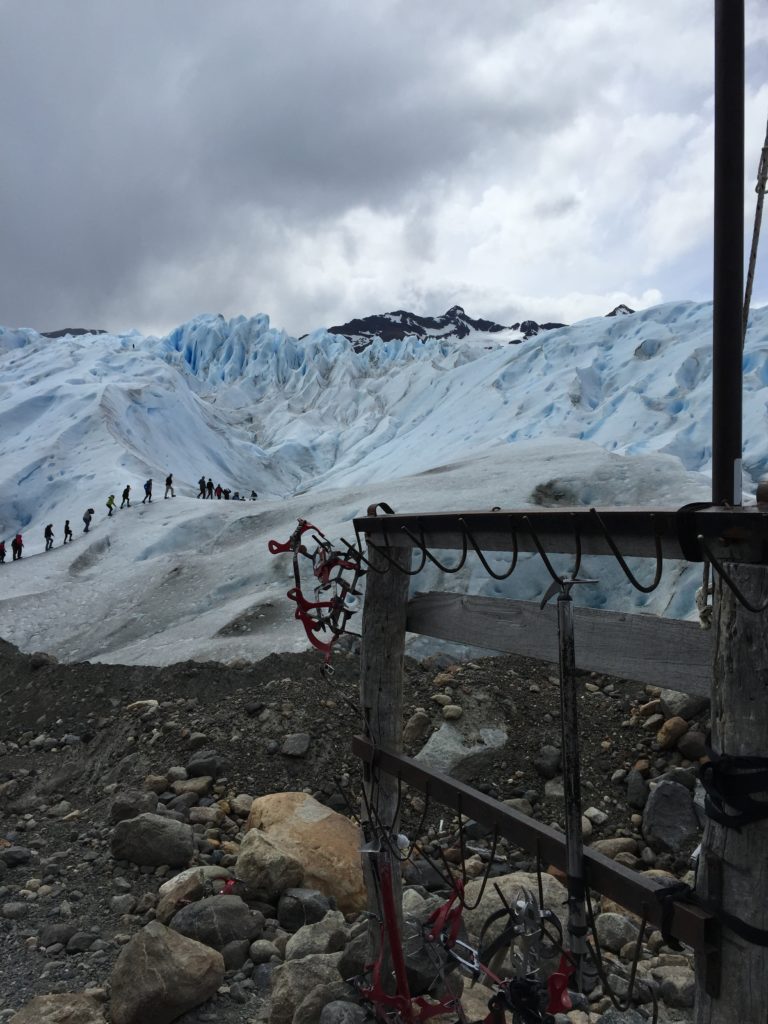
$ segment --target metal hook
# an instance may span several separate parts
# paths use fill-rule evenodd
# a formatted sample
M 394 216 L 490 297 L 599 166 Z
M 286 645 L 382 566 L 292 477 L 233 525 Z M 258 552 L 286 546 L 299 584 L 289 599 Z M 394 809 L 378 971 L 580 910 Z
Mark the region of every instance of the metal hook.
M 448 574 L 452 574 L 458 572 L 463 566 L 466 560 L 468 551 L 466 535 L 462 531 L 463 549 L 460 558 L 457 564 L 452 567 L 444 565 L 430 552 L 425 543 L 423 523 L 420 519 L 418 522 L 421 540 L 417 539 L 408 527 L 402 526 L 402 530 L 422 552 L 422 554 L 432 562 L 439 570 Z
M 539 539 L 536 531 L 529 516 L 523 516 L 523 521 L 529 531 L 535 546 L 544 564 L 554 583 L 559 586 L 562 581 L 562 577 L 556 572 L 545 551 Z
M 462 525 L 462 530 L 465 536 L 465 545 L 468 538 L 485 571 L 493 578 L 497 580 L 504 580 L 511 576 L 517 566 L 519 550 L 517 538 L 517 534 L 513 527 L 513 518 L 511 515 L 509 518 L 513 544 L 513 555 L 510 567 L 503 573 L 498 573 L 493 570 L 486 559 L 482 550 L 476 541 L 465 521 L 464 517 L 459 517 L 458 522 Z
M 415 569 L 408 569 L 396 563 L 387 552 L 392 549 L 388 539 L 387 530 L 384 524 L 385 520 L 382 520 L 382 532 L 385 538 L 386 550 L 373 543 L 369 538 L 368 542 L 368 546 L 374 550 L 388 561 L 390 565 L 405 575 L 410 576 L 414 576 L 422 571 L 426 563 L 427 556 L 426 549 L 422 549 L 422 557 L 419 566 Z M 401 530 L 405 531 L 407 527 L 401 527 Z
M 604 538 L 625 575 L 632 585 L 639 591 L 643 593 L 650 593 L 657 588 L 661 580 L 663 568 L 663 561 L 661 535 L 657 528 L 655 532 L 655 546 L 656 570 L 653 581 L 650 585 L 642 585 L 630 570 L 625 560 L 619 551 L 604 522 L 596 508 L 591 508 L 590 513 L 594 515 L 603 532 Z M 655 516 L 651 513 L 649 518 L 655 523 Z

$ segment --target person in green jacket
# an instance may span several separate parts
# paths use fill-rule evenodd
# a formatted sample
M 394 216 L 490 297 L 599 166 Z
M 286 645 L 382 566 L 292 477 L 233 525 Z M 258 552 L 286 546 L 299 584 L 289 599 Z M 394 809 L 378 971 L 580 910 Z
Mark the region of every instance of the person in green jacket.
M 106 502 L 106 506 L 108 509 L 108 517 L 111 517 L 115 508 L 115 496 L 112 494 L 110 494 Z

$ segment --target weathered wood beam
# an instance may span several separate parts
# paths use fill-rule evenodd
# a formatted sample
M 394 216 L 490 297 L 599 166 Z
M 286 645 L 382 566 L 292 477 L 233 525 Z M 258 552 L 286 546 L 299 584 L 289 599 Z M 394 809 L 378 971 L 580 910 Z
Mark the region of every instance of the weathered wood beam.
M 418 558 L 421 544 L 433 553 L 442 550 L 461 551 L 467 545 L 470 558 L 475 558 L 473 543 L 483 552 L 537 551 L 534 535 L 547 553 L 575 553 L 579 544 L 584 555 L 613 555 L 606 533 L 623 557 L 656 557 L 658 539 L 663 559 L 701 561 L 705 555 L 697 537 L 702 536 L 718 557 L 740 562 L 768 563 L 768 509 L 750 506 L 745 508 L 699 507 L 678 509 L 660 508 L 609 508 L 596 511 L 583 508 L 518 509 L 394 515 L 371 515 L 354 519 L 355 528 L 366 535 L 369 542 L 386 550 L 413 545 Z
M 576 607 L 574 611 L 577 668 L 709 697 L 712 675 L 712 631 L 701 629 L 697 623 L 640 614 L 623 613 Z M 541 609 L 537 603 L 446 593 L 419 593 L 408 602 L 406 628 L 410 632 L 505 653 L 517 654 L 553 663 L 558 663 L 557 614 L 553 604 Z

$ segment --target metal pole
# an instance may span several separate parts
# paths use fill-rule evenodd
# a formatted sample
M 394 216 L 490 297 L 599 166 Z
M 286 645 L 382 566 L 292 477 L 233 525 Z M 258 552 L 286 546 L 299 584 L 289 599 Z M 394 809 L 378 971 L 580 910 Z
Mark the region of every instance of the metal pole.
M 768 126 L 767 124 L 765 140 L 761 153 L 757 176 L 757 182 L 755 190 L 757 196 L 751 248 L 749 258 L 744 300 L 743 323 L 743 338 L 746 338 L 755 270 L 766 186 L 768 179 Z
M 742 407 L 742 361 L 744 170 L 744 0 L 715 0 L 714 268 L 713 291 L 713 393 L 712 440 L 712 504 L 741 505 Z
M 573 615 L 573 604 L 567 580 L 557 596 L 563 771 L 569 921 L 568 925 L 569 939 L 568 948 L 575 962 L 576 991 L 581 991 L 584 961 L 587 951 L 587 927 L 585 907 L 585 884 L 584 879 L 579 745 L 578 732 L 578 687 L 576 675 Z

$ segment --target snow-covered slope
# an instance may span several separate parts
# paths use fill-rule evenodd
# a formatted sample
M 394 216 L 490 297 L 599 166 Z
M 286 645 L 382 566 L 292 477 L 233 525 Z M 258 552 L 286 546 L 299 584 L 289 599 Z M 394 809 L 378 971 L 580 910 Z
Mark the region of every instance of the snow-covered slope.
M 299 341 L 269 326 L 268 317 L 199 317 L 160 339 L 132 334 L 45 338 L 29 330 L 0 329 L 0 537 L 24 531 L 26 546 L 22 563 L 0 566 L 0 634 L 28 649 L 47 648 L 62 657 L 164 663 L 188 656 L 226 658 L 300 647 L 306 642 L 283 595 L 290 584 L 289 559 L 268 556 L 266 540 L 287 538 L 298 516 L 307 515 L 331 536 L 350 535 L 350 520 L 372 502 L 385 500 L 401 511 L 524 505 L 542 498 L 589 504 L 680 504 L 709 497 L 712 307 L 678 303 L 540 333 L 519 345 L 487 348 L 450 339 L 375 341 L 358 353 L 346 338 L 320 330 Z M 744 354 L 745 489 L 768 471 L 768 309 L 754 311 Z M 589 569 L 602 580 L 583 601 L 690 615 L 697 573 L 670 568 L 659 591 L 648 600 L 628 589 L 608 564 Z M 105 498 L 131 482 L 136 502 L 146 476 L 155 480 L 155 502 L 105 519 Z M 242 493 L 259 492 L 259 502 L 200 502 L 194 497 L 201 474 Z M 533 599 L 547 584 L 532 560 L 507 583 L 504 593 Z M 475 565 L 450 580 L 450 589 L 502 593 Z M 82 536 L 81 512 L 90 505 L 98 512 L 90 535 Z M 161 481 L 173 471 L 178 497 L 164 502 Z M 75 544 L 59 548 L 65 517 L 76 527 Z M 43 527 L 54 524 L 57 547 L 43 554 Z M 229 623 L 251 608 L 248 630 L 227 629 Z M 440 585 L 434 573 L 417 581 L 418 589 Z

